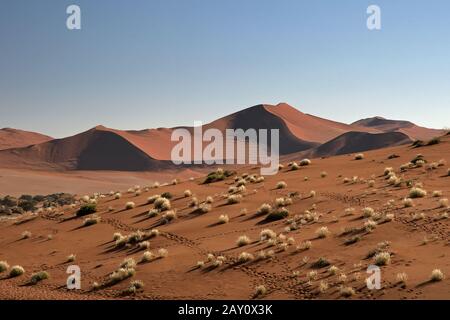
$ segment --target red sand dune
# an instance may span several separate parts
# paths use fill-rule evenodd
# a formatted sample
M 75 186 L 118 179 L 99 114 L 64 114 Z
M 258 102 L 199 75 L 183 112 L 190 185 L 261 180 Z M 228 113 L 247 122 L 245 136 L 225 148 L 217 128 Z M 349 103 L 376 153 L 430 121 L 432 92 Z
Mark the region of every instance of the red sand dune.
M 52 140 L 53 138 L 42 134 L 10 128 L 4 128 L 0 130 L 0 150 L 14 148 L 18 148 L 41 143 Z
M 328 156 L 346 152 L 351 153 L 399 144 L 405 137 L 395 133 L 405 134 L 412 139 L 426 139 L 435 135 L 441 131 L 419 127 L 409 122 L 374 118 L 362 120 L 350 125 L 320 118 L 303 113 L 284 102 L 277 105 L 257 105 L 221 118 L 203 126 L 203 130 L 214 128 L 219 129 L 224 135 L 225 129 L 278 129 L 280 134 L 280 154 L 285 155 L 303 151 L 311 156 Z M 171 134 L 175 128 L 164 128 L 135 131 L 125 131 L 98 126 L 90 130 L 71 137 L 53 140 L 31 146 L 0 151 L 0 168 L 14 168 L 74 170 L 148 171 L 175 168 L 171 162 L 171 151 L 176 142 L 171 142 Z M 385 135 L 374 136 L 370 135 L 356 135 L 357 132 L 374 133 L 384 133 Z M 193 127 L 180 127 L 193 132 Z M 341 136 L 350 132 L 353 134 Z M 320 145 L 329 142 L 324 147 Z M 341 137 L 339 140 L 332 140 Z
M 370 128 L 378 130 L 381 132 L 401 132 L 407 135 L 413 140 L 426 140 L 443 135 L 447 131 L 427 128 L 415 125 L 415 124 L 408 121 L 396 120 L 391 120 L 380 117 L 369 118 L 360 120 L 351 124 L 357 126 L 364 128 Z

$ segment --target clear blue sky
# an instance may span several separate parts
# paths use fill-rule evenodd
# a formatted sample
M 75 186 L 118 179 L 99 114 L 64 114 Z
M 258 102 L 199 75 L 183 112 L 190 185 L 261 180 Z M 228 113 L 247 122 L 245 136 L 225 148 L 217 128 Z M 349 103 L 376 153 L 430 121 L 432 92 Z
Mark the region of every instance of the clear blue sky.
M 77 133 L 99 124 L 121 129 L 139 129 L 163 126 L 192 125 L 194 120 L 208 121 L 255 104 L 287 102 L 308 113 L 348 123 L 368 116 L 379 115 L 389 118 L 410 120 L 421 125 L 439 128 L 450 125 L 450 0 L 371 0 L 308 0 L 111 0 L 107 1 L 93 0 L 0 0 L 0 127 L 13 127 L 36 131 L 60 137 Z M 382 8 L 382 30 L 373 32 L 366 29 L 366 7 L 375 3 Z M 77 3 L 82 9 L 82 31 L 66 30 L 66 6 Z

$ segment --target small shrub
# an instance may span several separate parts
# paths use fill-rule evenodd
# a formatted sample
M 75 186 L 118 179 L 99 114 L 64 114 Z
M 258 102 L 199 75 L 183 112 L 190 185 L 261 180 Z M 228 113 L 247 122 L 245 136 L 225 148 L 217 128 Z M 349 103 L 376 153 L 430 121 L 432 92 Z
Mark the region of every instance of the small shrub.
M 311 164 L 311 160 L 307 159 L 302 159 L 304 160 L 301 160 L 299 164 L 301 165 L 299 166 L 307 166 Z
M 289 216 L 289 212 L 287 208 L 281 207 L 271 212 L 266 218 L 267 221 L 274 221 L 283 219 Z
M 76 259 L 76 255 L 74 254 L 72 254 L 67 257 L 67 262 L 74 262 Z
M 27 239 L 31 237 L 32 235 L 33 234 L 29 231 L 25 231 L 21 234 L 22 238 L 23 239 Z
M 50 276 L 48 272 L 44 271 L 40 271 L 40 272 L 35 273 L 31 276 L 30 283 L 32 284 L 36 284 L 41 281 L 49 278 Z
M 227 204 L 233 204 L 240 203 L 242 199 L 242 196 L 240 195 L 229 195 L 227 198 Z
M 165 211 L 170 210 L 171 206 L 170 200 L 166 198 L 162 197 L 160 197 L 156 199 L 154 203 L 154 208 L 159 210 L 161 211 Z
M 274 239 L 278 236 L 277 235 L 273 230 L 269 229 L 263 229 L 260 233 L 260 239 L 261 241 L 265 241 L 270 239 Z
M 440 143 L 440 141 L 441 143 L 440 138 L 436 137 L 434 138 L 433 138 L 427 142 L 427 146 L 435 145 Z
M 267 214 L 271 212 L 272 208 L 269 204 L 265 203 L 261 205 L 257 212 L 257 214 L 259 214 L 263 215 Z
M 226 215 L 220 215 L 218 221 L 219 219 L 219 224 L 225 224 L 229 222 L 229 219 L 228 215 L 224 214 Z
M 141 258 L 141 262 L 148 262 L 154 259 L 155 257 L 155 256 L 152 252 L 148 251 L 145 251 L 142 256 Z
M 355 290 L 351 287 L 341 287 L 340 292 L 341 295 L 345 297 L 350 297 L 354 295 L 355 295 Z
M 161 197 L 166 199 L 170 199 L 169 200 L 173 198 L 173 195 L 169 192 L 165 192 L 161 194 Z
M 4 272 L 9 269 L 9 264 L 5 261 L 0 261 L 0 273 Z
M 373 211 L 375 210 L 369 207 L 367 207 L 363 209 L 363 216 L 367 218 L 369 218 L 373 216 L 375 212 Z
M 162 219 L 164 223 L 168 223 L 177 218 L 177 215 L 175 211 L 173 210 L 169 210 L 171 211 L 168 211 L 164 214 L 162 215 Z
M 9 274 L 10 277 L 16 277 L 21 275 L 25 273 L 25 271 L 23 267 L 18 265 L 16 265 L 12 267 Z
M 410 189 L 409 196 L 411 198 L 419 198 L 424 197 L 428 194 L 427 193 L 425 190 L 418 187 L 412 187 L 414 188 Z
M 357 160 L 361 160 L 364 159 L 364 154 L 360 153 L 354 156 L 356 157 L 353 159 Z
M 401 283 L 406 284 L 406 283 L 408 279 L 408 278 L 407 274 L 403 272 L 404 273 L 398 273 L 396 276 L 396 278 L 397 282 Z
M 126 211 L 127 210 L 131 210 L 131 209 L 135 208 L 135 203 L 133 202 L 127 202 L 125 206 Z
M 277 182 L 276 187 L 276 189 L 283 189 L 287 187 L 287 186 L 286 182 L 282 181 L 278 181 L 280 182 Z
M 321 178 L 323 178 L 327 177 L 328 173 L 324 171 L 320 173 Z
M 409 207 L 413 207 L 414 205 L 414 203 L 412 199 L 410 198 L 404 198 L 402 201 L 402 203 L 405 208 Z
M 317 261 L 313 262 L 311 266 L 313 268 L 322 268 L 326 267 L 330 265 L 330 263 L 326 258 L 320 257 Z
M 312 192 L 311 190 L 309 195 L 312 199 L 313 198 L 316 196 L 316 191 L 312 190 Z
M 153 204 L 157 199 L 161 197 L 160 195 L 153 195 L 149 197 L 148 196 L 147 203 L 148 204 Z
M 446 278 L 445 277 L 444 273 L 439 269 L 434 269 L 431 274 L 430 279 L 431 281 L 436 282 L 441 281 Z
M 255 288 L 255 297 L 257 297 L 265 295 L 267 292 L 267 290 L 265 286 L 264 285 L 260 285 Z
M 212 204 L 214 201 L 213 197 L 209 196 L 207 196 L 205 202 L 209 204 Z
M 433 192 L 432 196 L 435 197 L 441 197 L 442 195 L 442 191 L 433 191 Z
M 320 238 L 326 238 L 330 233 L 330 232 L 326 226 L 325 226 L 318 228 L 315 233 L 316 233 L 317 237 Z
M 374 257 L 374 263 L 378 266 L 382 266 L 390 264 L 391 258 L 391 256 L 389 252 L 378 252 Z
M 242 236 L 241 236 L 237 239 L 236 243 L 238 247 L 240 247 L 250 244 L 251 241 L 249 237 L 245 235 Z
M 101 218 L 97 216 L 93 215 L 93 216 L 86 218 L 83 222 L 83 226 L 85 227 L 97 224 L 98 223 L 101 221 Z
M 121 193 L 117 193 L 114 195 L 114 199 L 118 200 L 119 199 L 122 197 Z
M 254 256 L 252 254 L 245 252 L 241 252 L 243 253 L 240 253 L 238 257 L 238 261 L 241 263 L 244 263 L 250 261 L 254 259 Z
M 80 209 L 76 212 L 76 216 L 80 217 L 83 216 L 91 214 L 97 212 L 97 208 L 96 204 L 85 204 L 80 207 Z
M 166 258 L 168 255 L 168 250 L 163 248 L 162 248 L 158 250 L 158 257 L 161 258 Z
M 439 200 L 439 206 L 442 208 L 447 208 L 449 205 L 449 200 L 447 198 L 443 198 Z
M 136 263 L 134 259 L 132 258 L 125 258 L 121 264 L 118 266 L 121 268 L 134 268 L 136 267 Z

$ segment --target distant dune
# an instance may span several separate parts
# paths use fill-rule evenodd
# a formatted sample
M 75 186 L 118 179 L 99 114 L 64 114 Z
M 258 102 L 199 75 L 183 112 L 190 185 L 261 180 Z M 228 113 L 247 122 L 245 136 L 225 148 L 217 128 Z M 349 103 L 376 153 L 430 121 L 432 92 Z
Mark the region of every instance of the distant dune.
M 0 130 L 0 150 L 15 148 L 25 147 L 31 145 L 42 143 L 53 139 L 53 138 L 42 134 L 10 128 L 4 128 Z
M 126 171 L 158 171 L 176 168 L 171 161 L 171 151 L 176 142 L 171 142 L 171 134 L 176 128 L 165 128 L 125 131 L 98 126 L 85 132 L 62 139 L 53 139 L 39 134 L 9 129 L 0 130 L 0 146 L 8 146 L 9 150 L 0 150 L 0 168 L 20 168 L 50 170 L 103 170 Z M 203 130 L 214 128 L 219 130 L 225 136 L 225 129 L 278 129 L 280 136 L 280 155 L 287 155 L 301 152 L 311 157 L 326 156 L 363 151 L 397 145 L 417 139 L 425 140 L 443 134 L 442 130 L 424 128 L 407 121 L 388 120 L 378 117 L 360 120 L 350 125 L 306 114 L 285 103 L 274 105 L 261 104 L 237 112 L 204 125 Z M 194 127 L 179 127 L 192 132 Z

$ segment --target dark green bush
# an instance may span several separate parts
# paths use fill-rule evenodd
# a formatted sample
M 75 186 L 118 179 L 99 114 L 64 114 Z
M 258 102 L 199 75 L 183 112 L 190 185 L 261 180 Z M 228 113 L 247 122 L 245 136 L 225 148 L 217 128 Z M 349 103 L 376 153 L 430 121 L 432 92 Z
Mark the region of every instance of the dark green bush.
M 76 215 L 80 217 L 83 216 L 91 214 L 97 212 L 97 209 L 96 204 L 86 204 L 82 206 L 81 206 L 79 210 L 77 211 Z

